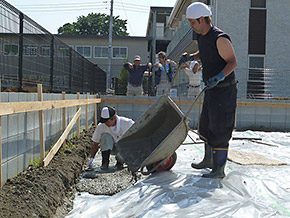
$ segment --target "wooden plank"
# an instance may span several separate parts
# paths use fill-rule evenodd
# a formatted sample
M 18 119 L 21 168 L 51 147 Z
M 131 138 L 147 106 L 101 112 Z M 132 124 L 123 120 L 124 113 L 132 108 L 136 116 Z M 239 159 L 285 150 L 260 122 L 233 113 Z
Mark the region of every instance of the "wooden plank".
M 79 105 L 84 105 L 88 104 L 101 103 L 101 99 L 81 99 L 77 100 L 61 100 L 37 102 L 36 101 L 16 102 L 6 103 L 2 103 L 0 106 L 0 116 L 1 116 L 20 113 L 30 112 L 42 110 L 46 110 L 57 109 L 67 107 L 71 107 Z
M 81 113 L 81 108 L 79 108 L 79 109 L 70 122 L 65 130 L 61 136 L 50 151 L 49 152 L 43 161 L 43 165 L 46 166 L 48 165 L 59 149 L 60 147 L 63 143 L 73 126 L 75 124 Z
M 85 128 L 87 132 L 88 129 L 88 105 L 85 105 Z M 86 93 L 86 99 L 90 98 L 89 97 L 89 93 Z
M 129 99 L 109 98 L 103 98 L 101 102 L 106 104 L 109 103 L 119 103 L 138 104 L 152 104 L 158 99 Z M 239 106 L 243 106 L 248 107 L 248 106 L 259 107 L 279 107 L 277 108 L 285 107 L 289 108 L 290 107 L 290 103 L 282 102 L 237 102 L 238 107 Z M 177 104 L 186 105 L 190 105 L 194 102 L 191 100 L 192 101 L 186 100 L 178 100 L 174 98 L 172 100 Z M 197 104 L 203 104 L 203 101 L 199 102 L 195 103 Z
M 94 123 L 96 127 L 97 124 L 97 105 L 95 102 L 94 107 Z M 95 100 L 97 98 L 95 94 L 94 96 Z
M 1 162 L 0 167 L 0 187 L 4 186 L 3 185 L 2 178 L 2 128 L 1 119 L 1 115 L 0 118 L 0 164 Z M 0 90 L 0 105 L 1 103 L 1 88 Z
M 62 125 L 63 133 L 65 131 L 66 127 L 66 109 L 65 106 L 62 110 Z M 65 100 L 66 98 L 66 94 L 63 90 L 62 95 L 62 100 Z M 63 144 L 63 148 L 65 148 L 65 141 Z
M 44 160 L 45 156 L 45 151 L 44 134 L 43 117 L 43 112 L 41 109 L 39 112 L 39 131 L 40 147 L 40 153 L 41 163 Z M 38 100 L 39 101 L 43 101 L 42 86 L 42 84 L 37 84 Z
M 78 138 L 80 137 L 80 118 L 77 119 L 77 124 L 76 128 L 77 130 L 76 131 L 78 132 L 76 133 Z M 80 92 L 77 92 L 77 98 L 79 101 L 80 97 Z M 81 106 L 77 105 L 77 111 L 81 108 L 79 107 Z

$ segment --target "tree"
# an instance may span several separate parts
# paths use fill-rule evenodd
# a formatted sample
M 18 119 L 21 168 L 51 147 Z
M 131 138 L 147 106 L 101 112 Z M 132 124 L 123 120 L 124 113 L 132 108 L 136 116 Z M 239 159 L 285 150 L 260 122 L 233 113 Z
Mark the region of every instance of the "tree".
M 69 34 L 90 35 L 95 35 L 108 36 L 109 32 L 110 16 L 103 13 L 90 13 L 86 16 L 80 16 L 77 18 L 77 22 L 69 23 L 64 24 L 62 27 L 58 28 L 58 34 Z M 113 30 L 112 32 L 113 36 L 128 36 L 127 29 L 126 24 L 127 26 L 127 20 L 125 20 L 119 19 L 119 16 L 113 16 Z
M 115 94 L 120 95 L 126 95 L 127 90 L 127 86 L 129 79 L 129 71 L 124 68 L 124 66 L 123 66 L 119 76 L 118 79 L 118 93 Z M 128 59 L 126 59 L 124 60 L 122 65 L 127 62 L 128 62 Z

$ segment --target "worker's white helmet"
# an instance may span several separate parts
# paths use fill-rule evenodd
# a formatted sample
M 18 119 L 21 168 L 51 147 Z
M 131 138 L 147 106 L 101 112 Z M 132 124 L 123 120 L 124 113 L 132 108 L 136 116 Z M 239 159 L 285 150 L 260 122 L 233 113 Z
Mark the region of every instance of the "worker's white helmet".
M 195 19 L 197 19 L 201 17 L 210 17 L 212 14 L 210 8 L 205 4 L 201 2 L 195 2 L 193 3 L 187 7 L 186 16 L 186 18 Z

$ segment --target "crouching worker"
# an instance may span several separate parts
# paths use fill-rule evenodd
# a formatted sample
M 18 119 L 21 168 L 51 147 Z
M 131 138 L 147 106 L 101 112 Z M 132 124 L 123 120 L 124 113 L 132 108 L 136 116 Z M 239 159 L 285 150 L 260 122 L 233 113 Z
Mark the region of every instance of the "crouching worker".
M 110 154 L 116 155 L 116 160 L 117 162 L 115 166 L 120 170 L 123 166 L 123 161 L 118 157 L 117 153 L 116 142 L 118 142 L 129 128 L 134 124 L 134 121 L 125 117 L 117 116 L 114 108 L 106 106 L 102 109 L 101 113 L 101 117 L 99 123 L 96 128 L 92 137 L 93 143 L 91 150 L 91 155 L 90 159 L 88 163 L 90 169 L 93 165 L 94 157 L 98 150 L 101 149 L 102 161 L 101 170 L 107 170 L 109 166 L 109 162 Z

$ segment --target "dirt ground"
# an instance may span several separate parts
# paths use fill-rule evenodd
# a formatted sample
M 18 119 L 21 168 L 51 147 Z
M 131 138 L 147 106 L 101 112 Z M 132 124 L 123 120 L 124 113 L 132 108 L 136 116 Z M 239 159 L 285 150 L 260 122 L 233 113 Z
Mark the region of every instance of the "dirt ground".
M 64 217 L 73 207 L 73 200 L 76 192 L 86 191 L 93 194 L 97 194 L 112 195 L 121 191 L 133 185 L 138 179 L 135 175 L 129 172 L 127 168 L 120 170 L 115 170 L 111 167 L 109 172 L 103 173 L 97 172 L 99 167 L 95 167 L 95 171 L 90 172 L 90 177 L 85 170 L 91 146 L 91 137 L 95 127 L 91 127 L 87 132 L 82 133 L 79 139 L 75 138 L 68 141 L 68 145 L 66 149 L 58 153 L 47 167 L 38 167 L 29 166 L 26 171 L 13 178 L 8 180 L 0 190 L 0 217 L 11 217 L 15 218 L 32 217 L 50 217 L 57 218 Z M 96 156 L 95 165 L 101 165 L 100 155 L 99 152 Z M 110 165 L 114 165 L 114 159 L 111 155 L 111 161 Z M 83 179 L 84 174 L 91 179 Z

